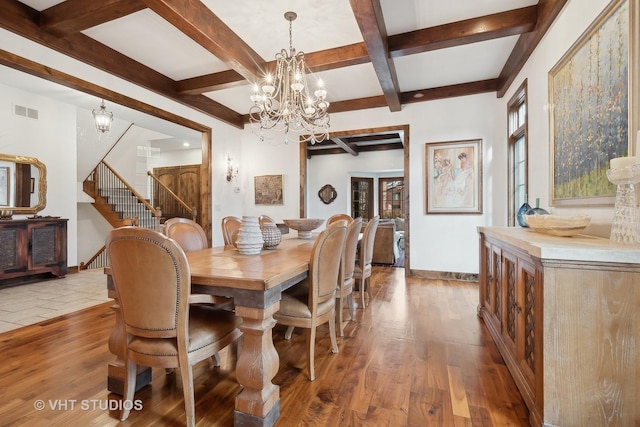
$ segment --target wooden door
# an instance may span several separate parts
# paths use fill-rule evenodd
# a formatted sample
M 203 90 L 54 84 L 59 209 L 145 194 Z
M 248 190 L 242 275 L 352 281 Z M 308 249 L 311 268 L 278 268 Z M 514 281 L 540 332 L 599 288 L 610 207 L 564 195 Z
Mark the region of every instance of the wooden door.
M 165 185 L 190 207 L 197 209 L 197 216 L 196 221 L 200 224 L 200 171 L 201 165 L 183 165 L 181 166 L 175 166 L 154 168 L 153 172 L 160 182 Z M 168 200 L 163 200 L 161 195 L 156 203 L 163 208 L 163 217 L 170 218 L 177 216 L 177 212 L 173 212 L 172 203 Z

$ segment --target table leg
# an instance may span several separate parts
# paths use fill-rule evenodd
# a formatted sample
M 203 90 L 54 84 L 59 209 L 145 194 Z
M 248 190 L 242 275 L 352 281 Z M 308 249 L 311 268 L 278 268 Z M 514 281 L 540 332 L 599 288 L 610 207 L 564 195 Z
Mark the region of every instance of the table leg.
M 243 389 L 236 398 L 234 417 L 234 425 L 239 426 L 272 426 L 279 417 L 280 408 L 279 387 L 271 382 L 279 370 L 279 356 L 273 344 L 272 330 L 276 322 L 272 316 L 279 308 L 279 301 L 267 308 L 258 308 L 235 305 L 236 314 L 244 319 L 241 328 L 243 334 L 242 343 L 236 367 L 236 377 Z

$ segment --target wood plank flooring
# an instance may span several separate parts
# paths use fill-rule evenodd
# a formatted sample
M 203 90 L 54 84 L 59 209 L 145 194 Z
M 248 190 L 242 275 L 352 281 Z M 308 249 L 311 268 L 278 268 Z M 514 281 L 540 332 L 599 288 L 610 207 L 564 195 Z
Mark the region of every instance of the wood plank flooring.
M 338 354 L 331 354 L 327 325 L 319 328 L 316 346 L 316 381 L 309 382 L 305 373 L 305 332 L 297 329 L 290 341 L 284 340 L 285 327 L 274 328 L 274 342 L 280 357 L 280 369 L 273 382 L 280 384 L 281 414 L 276 426 L 528 426 L 528 411 L 507 369 L 481 320 L 476 315 L 477 283 L 405 278 L 403 269 L 375 266 L 372 281 L 372 301 L 365 311 L 358 310 L 356 322 L 348 322 Z M 134 411 L 125 423 L 118 422 L 120 398 L 106 392 L 107 363 L 113 358 L 108 351 L 108 338 L 114 321 L 109 303 L 8 332 L 0 334 L 0 426 L 179 426 L 185 423 L 182 391 L 177 374 L 168 375 L 162 370 L 154 370 L 152 384 L 139 391 L 134 398 L 142 401 L 142 410 Z M 240 390 L 235 378 L 234 351 L 224 351 L 219 369 L 204 361 L 194 368 L 197 426 L 233 426 L 233 399 Z M 37 409 L 40 400 L 45 408 Z

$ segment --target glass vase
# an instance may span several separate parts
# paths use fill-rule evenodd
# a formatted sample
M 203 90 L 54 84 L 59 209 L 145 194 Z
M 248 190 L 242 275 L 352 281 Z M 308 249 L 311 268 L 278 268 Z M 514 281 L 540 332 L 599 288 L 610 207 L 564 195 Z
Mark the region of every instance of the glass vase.
M 640 165 L 635 165 L 617 169 L 611 169 L 607 170 L 607 176 L 610 182 L 617 185 L 614 214 L 610 236 L 610 240 L 619 243 L 633 245 L 638 245 L 640 242 L 640 210 L 637 203 L 636 196 L 636 188 L 639 181 L 640 183 Z

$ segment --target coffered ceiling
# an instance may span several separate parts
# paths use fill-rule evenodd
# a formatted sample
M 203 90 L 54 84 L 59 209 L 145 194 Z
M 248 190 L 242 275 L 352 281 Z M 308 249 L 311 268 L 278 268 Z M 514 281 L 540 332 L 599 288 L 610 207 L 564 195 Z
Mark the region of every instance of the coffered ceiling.
M 104 0 L 1 0 L 0 5 L 0 27 L 158 93 L 239 128 L 248 122 L 251 85 L 273 68 L 275 54 L 289 45 L 289 28 L 283 14 L 290 9 L 299 15 L 293 23 L 293 45 L 297 51 L 303 51 L 312 74 L 326 82 L 331 113 L 381 107 L 395 113 L 410 103 L 488 92 L 503 96 L 516 75 L 567 0 L 335 0 L 310 1 L 278 0 Z M 341 142 L 355 150 L 370 149 L 372 139 Z M 0 63 L 12 67 L 12 59 L 0 54 Z M 381 144 L 387 144 L 389 136 L 384 134 Z

